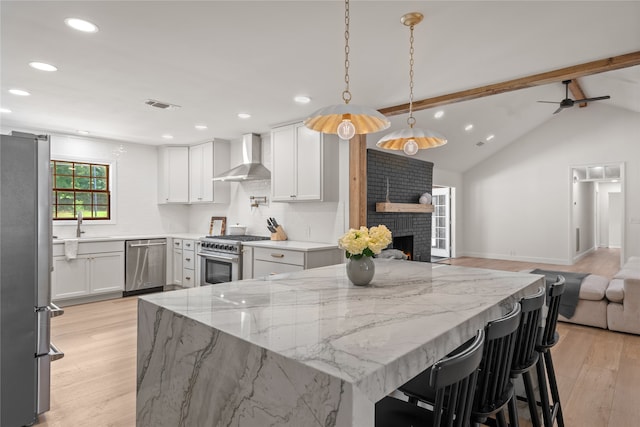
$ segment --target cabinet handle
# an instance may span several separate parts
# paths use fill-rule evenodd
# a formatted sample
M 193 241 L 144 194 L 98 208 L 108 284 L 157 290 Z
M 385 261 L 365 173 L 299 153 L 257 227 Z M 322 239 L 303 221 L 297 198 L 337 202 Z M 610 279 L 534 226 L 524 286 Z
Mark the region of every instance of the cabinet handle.
M 185 258 L 186 261 L 191 261 L 191 258 Z
M 191 278 L 190 277 L 186 277 L 185 280 L 191 280 Z
M 275 258 L 283 258 L 284 256 L 284 254 L 271 253 L 271 256 Z
M 174 242 L 174 245 L 179 246 L 179 242 Z
M 295 195 L 290 195 L 291 198 L 295 198 L 297 196 Z

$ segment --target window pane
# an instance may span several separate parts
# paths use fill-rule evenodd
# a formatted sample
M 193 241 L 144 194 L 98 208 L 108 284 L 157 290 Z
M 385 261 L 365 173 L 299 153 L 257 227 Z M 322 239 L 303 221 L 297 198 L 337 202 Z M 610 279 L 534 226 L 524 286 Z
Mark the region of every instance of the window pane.
M 89 176 L 90 174 L 90 165 L 86 164 L 80 164 L 76 163 L 75 166 L 75 175 L 78 176 Z
M 69 176 L 57 176 L 55 182 L 55 188 L 60 189 L 72 189 L 73 177 Z
M 77 189 L 86 190 L 90 190 L 90 178 L 76 178 L 75 181 L 75 188 Z
M 98 190 L 106 190 L 107 188 L 107 182 L 106 178 L 94 178 L 93 181 L 93 189 Z
M 108 195 L 104 193 L 95 193 L 93 194 L 94 200 L 93 198 L 93 203 L 97 205 L 107 205 L 108 203 Z
M 108 216 L 108 206 L 100 205 L 96 205 L 98 206 L 94 206 L 94 211 L 95 217 L 100 218 L 107 218 Z
M 74 209 L 73 205 L 59 205 L 57 211 L 57 216 L 58 218 L 69 219 L 74 218 Z
M 83 205 L 87 205 L 87 206 L 91 204 L 91 193 L 80 192 L 76 192 L 75 198 L 76 202 L 76 204 L 79 208 Z
M 57 194 L 57 203 L 60 205 L 73 205 L 74 202 L 74 194 L 75 193 L 71 192 L 58 191 Z M 72 207 L 72 213 L 73 211 L 73 206 Z
M 56 166 L 55 169 L 55 173 L 58 175 L 72 175 L 73 173 L 72 165 L 71 163 L 59 162 L 55 162 Z
M 93 165 L 92 168 L 93 169 L 92 174 L 95 177 L 106 177 L 106 166 L 102 165 Z
M 76 208 L 76 212 L 80 212 L 81 211 L 83 215 L 83 218 L 91 218 L 93 217 L 91 205 L 77 205 Z

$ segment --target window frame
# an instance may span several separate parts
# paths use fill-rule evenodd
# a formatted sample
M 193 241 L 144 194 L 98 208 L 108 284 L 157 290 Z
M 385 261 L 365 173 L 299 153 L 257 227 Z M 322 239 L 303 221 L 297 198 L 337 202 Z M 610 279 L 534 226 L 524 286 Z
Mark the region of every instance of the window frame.
M 52 155 L 50 159 L 50 167 L 49 174 L 51 181 L 51 198 L 56 191 L 67 191 L 75 193 L 79 192 L 91 194 L 107 194 L 108 200 L 108 208 L 107 217 L 83 217 L 83 223 L 108 224 L 115 224 L 116 215 L 115 190 L 116 163 L 114 161 L 97 158 L 91 158 L 62 155 Z M 74 188 L 68 189 L 57 189 L 55 185 L 55 177 L 57 176 L 53 168 L 54 162 L 76 164 L 83 164 L 91 166 L 107 166 L 106 177 L 107 190 L 78 190 Z M 57 200 L 51 200 L 51 217 L 54 225 L 75 224 L 77 220 L 75 196 L 73 205 L 74 215 L 72 218 L 58 218 L 54 217 L 54 210 L 57 204 Z M 91 179 L 92 170 L 89 176 L 78 176 Z M 73 177 L 74 181 L 76 177 L 74 172 Z M 67 175 L 58 175 L 61 176 L 69 176 Z

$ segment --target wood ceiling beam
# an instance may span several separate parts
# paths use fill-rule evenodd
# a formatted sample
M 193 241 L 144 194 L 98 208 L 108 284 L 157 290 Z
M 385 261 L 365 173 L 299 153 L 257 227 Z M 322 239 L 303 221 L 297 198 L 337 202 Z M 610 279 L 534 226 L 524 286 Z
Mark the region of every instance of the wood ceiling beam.
M 413 111 L 417 111 L 444 105 L 470 100 L 531 87 L 567 80 L 572 80 L 584 76 L 640 65 L 640 51 L 612 57 L 532 75 L 503 82 L 470 89 L 413 102 Z M 409 113 L 409 103 L 387 107 L 377 110 L 384 115 L 391 116 Z
M 577 79 L 572 79 L 568 86 L 568 87 L 571 92 L 574 99 L 583 99 L 587 98 L 587 97 L 581 87 Z M 581 108 L 585 107 L 588 105 L 587 101 L 579 104 L 580 109 Z

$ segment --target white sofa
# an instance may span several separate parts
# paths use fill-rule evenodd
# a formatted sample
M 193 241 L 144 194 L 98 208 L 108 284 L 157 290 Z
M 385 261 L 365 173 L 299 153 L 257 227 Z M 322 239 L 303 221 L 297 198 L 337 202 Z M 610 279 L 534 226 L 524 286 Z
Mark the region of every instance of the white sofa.
M 606 292 L 606 297 L 609 301 L 607 308 L 607 320 L 608 328 L 612 330 L 636 334 L 640 334 L 640 257 L 631 257 L 623 266 L 610 282 Z
M 559 315 L 558 319 L 565 322 L 597 327 L 607 329 L 607 314 L 609 302 L 605 296 L 609 285 L 609 281 L 606 277 L 590 274 L 584 278 L 580 287 L 579 301 L 576 307 L 574 315 L 570 318 Z

